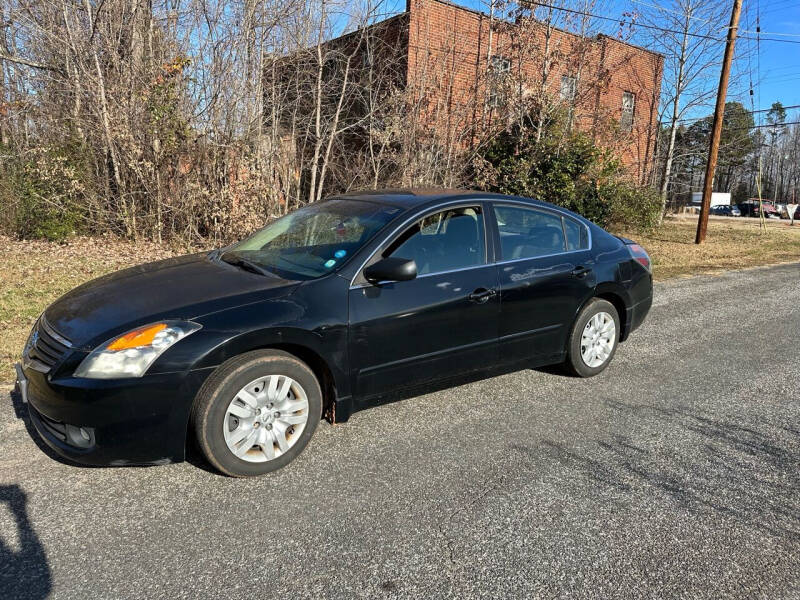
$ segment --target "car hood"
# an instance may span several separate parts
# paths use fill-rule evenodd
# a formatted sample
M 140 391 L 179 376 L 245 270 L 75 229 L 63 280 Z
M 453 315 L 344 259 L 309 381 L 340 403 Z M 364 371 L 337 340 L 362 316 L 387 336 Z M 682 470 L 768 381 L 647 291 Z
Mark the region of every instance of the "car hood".
M 67 293 L 46 309 L 44 316 L 51 327 L 77 347 L 103 342 L 97 336 L 105 335 L 109 337 L 146 323 L 163 319 L 190 319 L 221 310 L 285 295 L 291 292 L 300 283 L 275 276 L 264 276 L 248 272 L 228 264 L 210 260 L 205 252 L 149 263 L 119 271 L 88 282 Z

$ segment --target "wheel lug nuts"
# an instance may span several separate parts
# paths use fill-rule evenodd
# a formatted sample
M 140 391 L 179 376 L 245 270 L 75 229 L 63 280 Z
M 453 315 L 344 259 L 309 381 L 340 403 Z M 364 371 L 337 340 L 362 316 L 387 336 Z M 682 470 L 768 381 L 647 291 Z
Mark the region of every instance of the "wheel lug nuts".
M 275 412 L 274 415 L 275 418 L 279 418 L 280 416 L 280 412 Z
M 272 429 L 272 425 L 271 424 L 267 424 L 266 427 L 267 430 L 271 430 Z

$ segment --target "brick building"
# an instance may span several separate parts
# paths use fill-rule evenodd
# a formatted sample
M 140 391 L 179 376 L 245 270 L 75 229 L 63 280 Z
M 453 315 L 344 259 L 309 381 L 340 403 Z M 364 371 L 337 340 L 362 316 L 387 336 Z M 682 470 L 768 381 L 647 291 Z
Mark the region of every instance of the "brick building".
M 446 107 L 432 123 L 444 123 L 455 114 L 459 123 L 467 123 L 476 133 L 510 118 L 520 105 L 530 106 L 532 99 L 538 106 L 562 107 L 577 128 L 593 134 L 600 143 L 615 147 L 624 163 L 638 179 L 644 180 L 651 167 L 657 130 L 657 112 L 664 56 L 605 35 L 585 37 L 529 19 L 511 23 L 441 0 L 408 0 L 407 10 L 395 26 L 407 28 L 407 85 L 425 91 L 429 104 L 442 104 Z
M 287 130 L 310 130 L 296 125 L 297 114 L 313 114 L 314 85 L 319 87 L 328 121 L 359 123 L 371 110 L 369 103 L 402 89 L 405 117 L 416 124 L 422 135 L 436 137 L 434 147 L 470 149 L 488 134 L 525 115 L 568 119 L 568 125 L 590 134 L 598 144 L 615 149 L 632 177 L 644 182 L 652 170 L 657 124 L 657 109 L 663 66 L 661 55 L 605 35 L 582 36 L 524 16 L 509 22 L 441 0 L 407 0 L 406 12 L 324 43 L 322 78 L 317 79 L 318 54 L 314 48 L 285 57 L 276 72 L 285 111 L 277 116 Z M 347 126 L 347 144 L 359 144 L 360 129 Z M 348 96 L 341 99 L 344 78 L 350 82 Z M 337 111 L 344 106 L 340 119 Z
M 397 53 L 402 54 L 400 79 L 414 94 L 421 107 L 419 117 L 458 144 L 468 145 L 489 128 L 501 126 L 517 112 L 532 105 L 563 108 L 574 126 L 593 135 L 599 143 L 615 148 L 623 162 L 637 179 L 645 180 L 652 164 L 657 127 L 657 110 L 664 56 L 605 35 L 585 37 L 531 19 L 508 22 L 441 0 L 407 0 L 407 12 L 372 26 L 396 60 Z M 379 51 L 370 59 L 377 62 L 390 55 Z

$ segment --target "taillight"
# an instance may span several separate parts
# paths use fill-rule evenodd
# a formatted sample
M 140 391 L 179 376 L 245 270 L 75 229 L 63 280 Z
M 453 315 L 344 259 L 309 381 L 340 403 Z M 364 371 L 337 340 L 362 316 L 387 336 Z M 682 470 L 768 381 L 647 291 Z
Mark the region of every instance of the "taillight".
M 651 270 L 651 261 L 649 256 L 645 250 L 639 245 L 634 243 L 635 244 L 628 244 L 627 247 L 631 254 L 632 258 L 641 264 L 649 271 Z

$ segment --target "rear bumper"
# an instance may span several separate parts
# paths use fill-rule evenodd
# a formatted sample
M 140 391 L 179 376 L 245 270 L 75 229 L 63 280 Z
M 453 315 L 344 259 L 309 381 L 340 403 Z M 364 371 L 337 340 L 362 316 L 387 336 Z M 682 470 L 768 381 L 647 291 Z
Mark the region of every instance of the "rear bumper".
M 183 373 L 155 374 L 136 379 L 114 380 L 92 380 L 77 378 L 49 380 L 46 375 L 32 369 L 21 369 L 17 376 L 20 390 L 24 387 L 31 421 L 42 440 L 58 454 L 75 462 L 92 465 L 107 466 L 134 464 L 160 464 L 184 460 L 187 428 L 192 400 L 212 368 Z
M 651 294 L 639 302 L 626 309 L 626 324 L 620 341 L 623 341 L 636 329 L 643 323 L 652 305 L 653 297 L 651 292 Z

